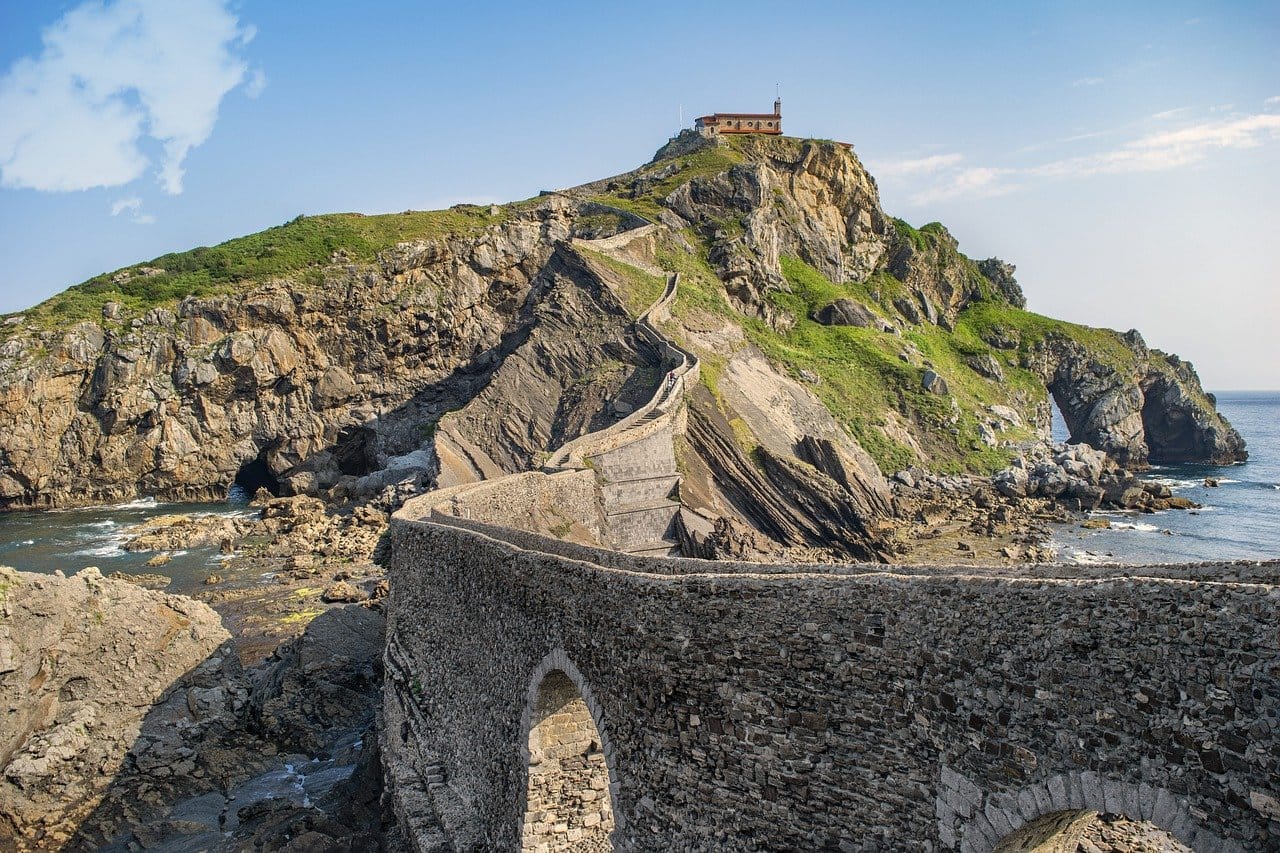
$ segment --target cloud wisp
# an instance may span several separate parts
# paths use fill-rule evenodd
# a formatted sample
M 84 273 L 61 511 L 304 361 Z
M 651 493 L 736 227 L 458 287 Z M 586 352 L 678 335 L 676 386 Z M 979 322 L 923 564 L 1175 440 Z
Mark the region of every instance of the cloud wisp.
M 250 72 L 241 52 L 254 33 L 240 25 L 224 0 L 192 0 L 179 4 L 158 0 L 118 0 L 113 3 L 83 2 L 44 29 L 41 53 L 18 60 L 0 79 L 0 186 L 60 192 L 126 185 L 142 176 L 153 163 L 145 149 L 159 145 L 158 180 L 166 193 L 181 193 L 186 155 L 210 137 L 224 96 L 249 78 Z M 259 92 L 266 79 L 258 73 L 249 81 Z
M 956 153 L 949 153 L 914 159 L 905 159 L 880 163 L 875 166 L 875 174 L 886 177 L 901 177 L 931 174 L 957 166 L 963 159 L 963 155 Z
M 981 166 L 961 167 L 962 157 L 957 155 L 914 161 L 899 161 L 880 172 L 891 179 L 929 177 L 934 182 L 909 196 L 912 204 L 921 205 L 963 197 L 986 197 L 1008 193 L 1039 179 L 1077 179 L 1097 175 L 1165 171 L 1201 162 L 1217 151 L 1252 149 L 1280 140 L 1280 114 L 1264 112 L 1226 119 L 1200 122 L 1177 129 L 1149 133 L 1099 153 L 1058 159 L 1028 167 L 1008 168 Z M 932 168 L 913 168 L 909 165 L 942 159 Z
M 111 207 L 111 216 L 115 217 L 127 212 L 131 221 L 137 224 L 150 224 L 155 222 L 154 216 L 142 212 L 142 201 L 140 197 L 135 196 L 116 200 Z

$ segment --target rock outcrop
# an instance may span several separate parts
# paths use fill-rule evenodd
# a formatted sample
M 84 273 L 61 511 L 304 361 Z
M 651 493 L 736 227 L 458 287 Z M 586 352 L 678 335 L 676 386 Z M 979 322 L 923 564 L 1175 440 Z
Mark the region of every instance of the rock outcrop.
M 237 297 L 186 298 L 172 310 L 158 308 L 126 324 L 109 318 L 52 331 L 29 330 L 13 333 L 0 349 L 0 508 L 41 507 L 110 502 L 146 495 L 175 500 L 221 499 L 237 475 L 251 490 L 259 485 L 306 493 L 333 486 L 345 475 L 359 476 L 381 468 L 386 459 L 421 447 L 423 426 L 469 401 L 500 361 L 504 340 L 520 331 L 526 305 L 539 301 L 537 279 L 558 242 L 569 236 L 575 211 L 561 199 L 550 198 L 472 236 L 448 236 L 399 244 L 368 264 L 336 262 L 323 268 L 319 284 L 296 278 L 265 281 Z
M 372 725 L 380 692 L 384 621 L 380 613 L 359 606 L 335 609 L 315 619 L 300 637 L 280 648 L 273 657 L 254 669 L 243 670 L 229 642 L 216 648 L 154 701 L 140 701 L 132 710 L 134 721 L 117 735 L 110 733 L 101 740 L 115 751 L 110 762 L 79 767 L 101 798 L 94 807 L 48 815 L 45 834 L 32 849 L 49 849 L 57 844 L 69 852 L 149 850 L 381 850 L 380 771 Z M 118 699 L 106 693 L 84 697 L 84 707 L 110 708 Z M 15 814 L 24 820 L 37 812 L 25 801 L 15 803 Z
M 22 850 L 50 849 L 68 840 L 72 828 L 91 812 L 136 741 L 146 713 L 190 670 L 203 662 L 229 637 L 216 613 L 202 603 L 103 578 L 96 568 L 88 568 L 69 578 L 23 573 L 0 566 L 0 686 L 5 724 L 0 734 L 0 848 Z M 179 759 L 168 771 L 178 774 L 194 772 Z
M 1108 453 L 1126 468 L 1143 469 L 1151 462 L 1196 462 L 1227 464 L 1247 459 L 1245 444 L 1238 432 L 1216 411 L 1214 400 L 1203 390 L 1191 364 L 1147 347 L 1136 330 L 1103 341 L 1110 345 L 1104 350 L 1057 330 L 1045 336 L 1024 353 L 1023 362 L 1041 376 L 1059 407 L 1074 442 L 1083 442 Z M 1017 332 L 1002 327 L 988 333 L 992 340 L 1016 338 Z

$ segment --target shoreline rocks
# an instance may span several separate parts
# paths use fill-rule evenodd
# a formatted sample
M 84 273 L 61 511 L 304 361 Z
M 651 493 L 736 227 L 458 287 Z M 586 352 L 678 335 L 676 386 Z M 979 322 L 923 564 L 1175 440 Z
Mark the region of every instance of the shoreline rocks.
M 6 723 L 0 742 L 0 848 L 19 850 L 46 849 L 66 842 L 69 830 L 93 810 L 136 738 L 146 710 L 163 697 L 173 684 L 230 638 L 217 614 L 207 605 L 185 597 L 168 595 L 102 576 L 96 568 L 87 568 L 71 577 L 26 573 L 0 566 L 0 701 Z
M 1047 444 L 1032 448 L 1026 455 L 1015 460 L 1012 465 L 992 476 L 991 483 L 1002 495 L 1011 498 L 1047 498 L 1080 512 L 1103 508 L 1134 510 L 1149 512 L 1171 509 L 1191 509 L 1200 507 L 1188 499 L 1173 495 L 1168 487 L 1161 484 L 1143 481 L 1133 473 L 1121 467 L 1107 454 L 1084 444 Z

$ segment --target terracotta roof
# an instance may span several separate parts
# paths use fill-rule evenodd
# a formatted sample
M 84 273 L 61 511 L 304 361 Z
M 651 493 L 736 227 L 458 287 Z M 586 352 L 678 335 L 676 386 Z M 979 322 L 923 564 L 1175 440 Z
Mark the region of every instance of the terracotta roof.
M 733 113 L 718 113 L 700 117 L 696 120 L 703 121 L 710 119 L 712 120 L 735 119 L 780 119 L 781 116 L 773 113 L 763 114 Z

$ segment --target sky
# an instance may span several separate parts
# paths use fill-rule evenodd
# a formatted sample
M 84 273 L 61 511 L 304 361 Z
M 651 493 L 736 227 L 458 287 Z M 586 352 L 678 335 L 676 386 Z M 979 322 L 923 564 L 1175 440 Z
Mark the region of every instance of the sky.
M 884 209 L 915 224 L 942 221 L 972 258 L 995 255 L 1015 264 L 1031 310 L 1072 321 L 1141 331 L 1149 344 L 1192 360 L 1210 390 L 1280 388 L 1280 3 L 990 3 L 712 2 L 457 3 L 228 0 L 99 0 L 37 3 L 0 0 L 0 312 L 16 312 L 99 272 L 278 225 L 300 214 L 351 211 L 374 213 L 518 199 L 636 168 L 693 116 L 716 111 L 768 111 L 779 84 L 787 134 L 848 140 L 879 182 Z

